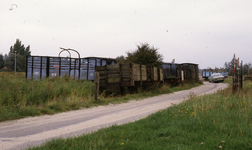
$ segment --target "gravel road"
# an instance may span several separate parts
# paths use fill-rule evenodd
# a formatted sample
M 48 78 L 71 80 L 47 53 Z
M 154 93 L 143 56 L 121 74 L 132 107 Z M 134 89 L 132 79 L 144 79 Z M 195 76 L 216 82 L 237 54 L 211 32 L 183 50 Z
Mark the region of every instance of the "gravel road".
M 196 87 L 191 89 L 163 95 L 148 98 L 136 101 L 133 100 L 127 103 L 113 105 L 101 106 L 91 108 L 68 112 L 52 115 L 48 115 L 36 117 L 31 117 L 23 119 L 12 121 L 4 122 L 0 123 L 0 149 L 9 150 L 25 149 L 26 148 L 39 145 L 49 140 L 60 137 L 63 138 L 80 135 L 91 132 L 96 131 L 101 128 L 107 127 L 116 124 L 122 124 L 135 121 L 144 118 L 148 115 L 156 112 L 161 109 L 165 109 L 173 104 L 177 104 L 185 101 L 192 91 L 196 95 L 210 94 L 215 92 L 220 89 L 228 88 L 228 84 L 218 83 L 210 83 L 204 82 L 203 86 Z

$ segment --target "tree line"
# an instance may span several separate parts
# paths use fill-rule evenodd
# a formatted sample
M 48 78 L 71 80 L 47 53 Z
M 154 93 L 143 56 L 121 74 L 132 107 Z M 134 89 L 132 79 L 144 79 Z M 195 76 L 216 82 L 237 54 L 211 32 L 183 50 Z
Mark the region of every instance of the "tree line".
M 234 74 L 234 61 L 237 65 L 238 60 L 238 58 L 237 60 L 234 56 L 230 62 L 225 62 L 224 66 L 227 71 L 230 77 L 231 76 Z M 249 63 L 244 63 L 243 61 L 243 74 L 246 75 L 252 75 L 252 70 L 250 61 Z M 239 63 L 241 64 L 241 60 Z
M 121 56 L 116 57 L 117 62 L 120 63 L 134 63 L 143 64 L 148 66 L 152 66 L 161 67 L 161 66 L 163 62 L 163 55 L 158 52 L 158 48 L 156 48 L 147 43 L 140 43 L 135 50 L 129 51 L 126 52 L 126 56 L 121 55 Z M 9 55 L 5 54 L 5 55 L 0 54 L 0 70 L 3 70 L 4 68 L 8 71 L 14 71 L 15 59 L 16 57 L 16 71 L 25 71 L 26 67 L 26 56 L 30 56 L 31 55 L 30 46 L 29 44 L 26 48 L 19 39 L 16 39 L 16 41 L 14 45 L 10 47 Z M 234 57 L 230 60 L 232 61 L 226 62 L 224 63 L 224 67 L 216 68 L 218 67 L 212 68 L 211 68 L 206 69 L 210 71 L 221 72 L 228 72 L 228 75 L 231 76 L 233 75 L 233 67 L 234 61 L 238 62 L 238 60 Z M 252 66 L 250 62 L 248 63 L 244 63 L 243 66 L 243 71 L 244 75 L 252 75 Z
M 237 65 L 238 60 L 238 58 L 237 60 L 234 56 L 229 62 L 225 62 L 224 65 L 224 67 L 217 68 L 219 67 L 211 68 L 207 68 L 207 71 L 222 72 L 228 72 L 229 77 L 230 76 L 233 76 L 234 72 L 234 61 Z M 249 63 L 244 63 L 243 61 L 243 75 L 252 75 L 252 65 L 249 61 Z M 241 64 L 241 60 L 239 63 Z
M 19 72 L 24 72 L 26 69 L 26 56 L 30 56 L 31 55 L 30 46 L 29 44 L 26 48 L 19 39 L 16 39 L 16 41 L 13 46 L 10 47 L 10 49 L 9 53 L 4 55 L 2 54 L 0 54 L 0 70 L 7 71 L 14 71 L 15 69 L 15 59 L 16 61 L 16 71 Z

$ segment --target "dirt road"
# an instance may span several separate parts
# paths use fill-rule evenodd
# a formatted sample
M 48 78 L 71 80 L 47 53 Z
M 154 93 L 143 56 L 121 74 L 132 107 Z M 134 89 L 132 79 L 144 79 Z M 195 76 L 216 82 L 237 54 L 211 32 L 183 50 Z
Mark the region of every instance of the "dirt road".
M 75 136 L 78 135 L 95 131 L 101 128 L 107 127 L 116 124 L 121 124 L 138 120 L 145 117 L 150 114 L 154 113 L 161 109 L 165 109 L 173 104 L 177 104 L 183 102 L 189 95 L 192 92 L 197 95 L 201 95 L 214 93 L 219 89 L 223 89 L 229 86 L 227 84 L 219 83 L 209 83 L 205 82 L 204 85 L 188 90 L 163 95 L 144 99 L 137 101 L 131 101 L 127 103 L 113 105 L 94 107 L 89 109 L 85 109 L 63 113 L 58 114 L 49 116 L 49 115 L 28 118 L 12 121 L 0 123 L 0 149 L 12 150 L 13 149 L 23 149 L 32 146 L 38 145 L 54 138 Z

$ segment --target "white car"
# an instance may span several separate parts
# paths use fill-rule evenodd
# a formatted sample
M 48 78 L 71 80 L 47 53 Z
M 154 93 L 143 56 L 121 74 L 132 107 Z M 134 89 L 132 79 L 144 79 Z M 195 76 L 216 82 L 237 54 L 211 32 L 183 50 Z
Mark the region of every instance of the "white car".
M 214 73 L 209 77 L 208 78 L 209 82 L 214 82 L 212 83 L 217 82 L 223 82 L 224 80 L 224 76 L 220 73 Z

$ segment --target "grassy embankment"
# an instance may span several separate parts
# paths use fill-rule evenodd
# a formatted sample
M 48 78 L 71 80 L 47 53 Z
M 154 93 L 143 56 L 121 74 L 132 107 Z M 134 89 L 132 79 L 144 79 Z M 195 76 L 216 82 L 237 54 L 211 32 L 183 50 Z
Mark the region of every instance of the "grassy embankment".
M 238 94 L 233 95 L 231 86 L 224 90 L 211 95 L 196 97 L 192 94 L 187 101 L 178 105 L 175 105 L 164 110 L 160 110 L 156 113 L 144 119 L 135 122 L 103 129 L 93 133 L 74 138 L 53 140 L 40 147 L 33 148 L 33 150 L 47 149 L 62 150 L 66 150 L 71 149 L 75 150 L 82 149 L 125 149 L 131 150 L 138 149 L 146 149 L 150 150 L 157 149 L 184 149 L 182 150 L 189 149 L 196 150 L 194 149 L 210 150 L 214 149 L 241 150 L 245 150 L 252 149 L 251 143 L 252 137 L 252 81 L 246 81 L 242 90 Z
M 17 76 L 13 73 L 0 72 L 0 121 L 3 121 L 17 119 L 29 116 L 36 116 L 44 114 L 53 114 L 55 113 L 84 108 L 88 108 L 93 106 L 102 105 L 106 105 L 110 103 L 119 103 L 126 102 L 133 99 L 139 99 L 160 94 L 167 93 L 187 89 L 199 85 L 199 83 L 193 84 L 187 84 L 172 88 L 168 86 L 164 86 L 160 88 L 152 87 L 148 90 L 139 90 L 133 94 L 129 93 L 123 96 L 116 96 L 112 94 L 105 97 L 104 93 L 101 94 L 99 98 L 99 102 L 94 101 L 93 96 L 94 84 L 90 81 L 77 81 L 72 79 L 68 77 L 49 79 L 39 80 L 41 81 L 25 80 L 25 73 L 17 73 Z

